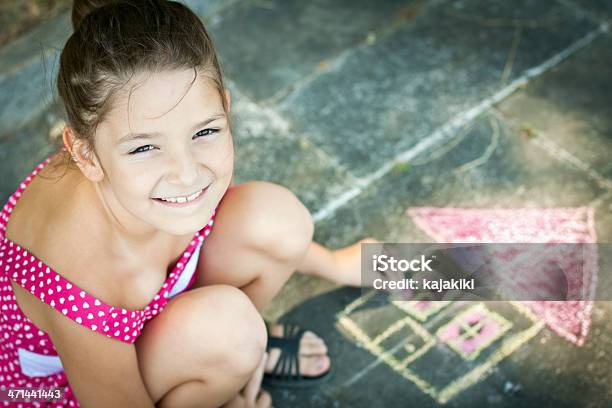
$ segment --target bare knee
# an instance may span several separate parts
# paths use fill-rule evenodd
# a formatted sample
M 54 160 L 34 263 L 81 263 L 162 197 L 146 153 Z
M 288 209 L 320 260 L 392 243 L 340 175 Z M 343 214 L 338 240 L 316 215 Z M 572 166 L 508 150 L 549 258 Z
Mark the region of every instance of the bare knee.
M 201 296 L 194 296 L 189 299 L 192 316 L 189 332 L 190 339 L 207 339 L 200 342 L 199 362 L 204 368 L 221 367 L 229 373 L 236 375 L 249 377 L 258 365 L 266 348 L 267 335 L 263 319 L 247 295 L 241 290 L 235 287 L 227 285 L 215 285 L 196 289 L 202 292 Z
M 148 323 L 136 343 L 138 359 L 145 384 L 151 395 L 157 401 L 177 385 L 195 380 L 203 381 L 213 388 L 226 381 L 245 382 L 250 378 L 260 362 L 265 350 L 267 338 L 265 326 L 262 318 L 250 300 L 240 289 L 225 285 L 212 285 L 185 291 L 171 300 L 163 311 Z
M 300 259 L 305 253 L 312 239 L 314 231 L 314 223 L 310 212 L 293 192 L 283 186 L 263 181 L 253 181 L 240 186 L 250 191 L 244 193 L 249 195 L 250 202 L 249 207 L 251 217 L 243 236 L 249 245 L 262 251 L 278 260 L 294 262 Z

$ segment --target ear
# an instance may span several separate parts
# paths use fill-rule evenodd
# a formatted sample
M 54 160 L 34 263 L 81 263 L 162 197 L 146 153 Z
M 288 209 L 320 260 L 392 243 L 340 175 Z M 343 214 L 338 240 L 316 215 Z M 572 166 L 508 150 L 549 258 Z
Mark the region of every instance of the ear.
M 228 114 L 230 110 L 231 101 L 230 94 L 228 89 L 225 89 L 224 94 L 225 92 L 225 97 L 227 102 Z
M 74 161 L 84 175 L 90 180 L 94 182 L 99 182 L 103 180 L 104 174 L 101 164 L 89 145 L 85 140 L 76 137 L 75 132 L 70 126 L 66 126 L 63 131 L 62 136 L 64 145 L 70 153 L 73 161 Z

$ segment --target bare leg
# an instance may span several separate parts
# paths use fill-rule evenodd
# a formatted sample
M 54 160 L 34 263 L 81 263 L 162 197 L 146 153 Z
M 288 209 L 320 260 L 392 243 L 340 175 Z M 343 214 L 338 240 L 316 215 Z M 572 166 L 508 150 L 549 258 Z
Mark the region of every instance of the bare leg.
M 232 400 L 221 408 L 271 408 L 271 398 L 269 394 L 261 389 L 261 384 L 264 372 L 265 363 L 268 355 L 266 354 L 258 367 L 254 375 L 245 386 L 241 393 L 235 396 Z
M 302 261 L 298 267 L 298 271 L 302 273 L 322 278 L 343 285 L 361 287 L 361 243 L 377 243 L 380 242 L 370 237 L 361 240 L 347 247 L 336 250 L 331 250 L 313 241 L 309 246 L 306 254 Z
M 159 406 L 185 407 L 192 406 L 219 406 L 233 398 L 253 375 L 262 355 L 261 342 L 265 343 L 265 333 L 260 316 L 256 319 L 252 317 L 252 310 L 261 310 L 278 292 L 296 269 L 300 271 L 339 282 L 355 282 L 355 250 L 333 252 L 311 241 L 314 227 L 310 215 L 296 197 L 282 187 L 263 182 L 250 182 L 233 187 L 227 192 L 219 206 L 212 234 L 205 241 L 200 256 L 196 281 L 192 289 L 174 298 L 162 313 L 147 325 L 137 344 L 139 360 L 147 388 Z M 300 368 L 303 375 L 317 375 L 327 370 L 330 363 L 324 342 L 312 332 L 306 332 L 300 344 Z M 270 353 L 266 370 L 271 370 L 280 353 L 273 348 Z M 242 289 L 244 300 L 234 294 L 226 285 Z M 218 290 L 220 285 L 226 293 L 215 297 L 211 290 Z M 243 311 L 224 317 L 220 311 Z M 278 325 L 272 328 L 272 334 L 280 334 Z M 248 295 L 251 312 L 244 301 Z M 228 302 L 236 302 L 237 307 L 228 307 Z M 265 406 L 265 395 L 258 400 Z M 232 344 L 241 339 L 247 344 Z
M 249 297 L 258 310 L 262 310 L 280 290 L 296 269 L 304 257 L 311 242 L 314 229 L 311 215 L 298 199 L 288 190 L 280 186 L 264 182 L 249 182 L 232 187 L 226 194 L 219 206 L 213 231 L 204 243 L 198 266 L 200 273 L 197 277 L 194 286 L 203 286 L 222 283 L 241 288 Z M 307 331 L 300 342 L 300 370 L 303 375 L 316 376 L 326 371 L 331 363 L 327 354 L 327 349 L 322 339 L 311 331 Z M 271 349 L 266 369 L 267 373 L 272 369 L 280 354 L 280 349 Z M 282 335 L 282 327 L 277 325 L 271 327 L 271 335 Z
M 310 214 L 292 193 L 280 186 L 264 182 L 249 182 L 232 187 L 227 191 L 219 205 L 212 232 L 204 242 L 198 263 L 198 272 L 193 288 L 215 284 L 225 284 L 240 288 L 247 294 L 257 309 L 261 311 L 279 291 L 295 271 L 296 267 L 304 257 L 312 236 L 314 228 Z
M 140 368 L 147 390 L 158 407 L 219 407 L 236 395 L 252 376 L 262 359 L 266 342 L 266 334 L 261 317 L 243 292 L 230 286 L 217 285 L 187 291 L 170 300 L 161 314 L 148 323 L 135 344 Z

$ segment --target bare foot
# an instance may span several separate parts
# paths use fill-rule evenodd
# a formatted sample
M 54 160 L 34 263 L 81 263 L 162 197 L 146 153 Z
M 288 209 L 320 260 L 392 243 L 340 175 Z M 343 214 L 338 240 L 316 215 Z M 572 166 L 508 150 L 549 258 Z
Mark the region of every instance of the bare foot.
M 299 353 L 299 364 L 300 374 L 305 377 L 311 377 L 318 376 L 329 370 L 330 364 L 330 360 L 327 354 L 327 348 L 323 340 L 311 331 L 306 331 L 300 341 L 298 355 Z M 281 353 L 280 348 L 271 348 L 268 352 L 268 358 L 265 369 L 265 373 L 271 373 L 279 358 Z M 271 324 L 269 330 L 271 336 L 279 337 L 283 337 L 284 331 L 284 326 L 279 324 Z
M 367 237 L 349 246 L 335 250 L 332 253 L 335 262 L 333 278 L 335 282 L 345 285 L 358 287 L 362 287 L 361 266 L 361 243 L 378 243 L 382 242 L 371 237 Z

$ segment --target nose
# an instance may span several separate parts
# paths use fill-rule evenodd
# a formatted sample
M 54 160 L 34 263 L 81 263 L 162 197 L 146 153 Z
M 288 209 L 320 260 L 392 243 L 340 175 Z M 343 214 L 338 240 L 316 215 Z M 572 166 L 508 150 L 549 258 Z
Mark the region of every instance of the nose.
M 184 188 L 189 188 L 194 187 L 198 179 L 198 162 L 194 155 L 186 149 L 173 153 L 170 159 L 171 162 L 169 171 L 168 182 Z

